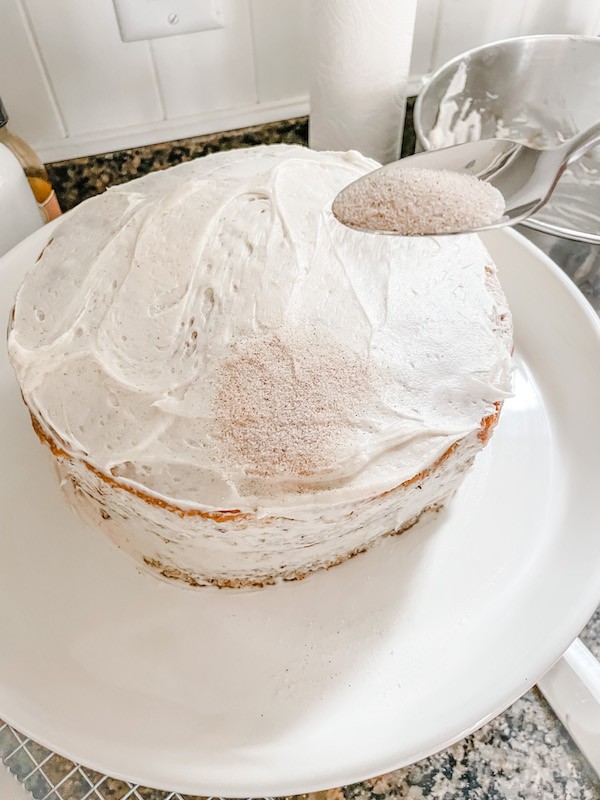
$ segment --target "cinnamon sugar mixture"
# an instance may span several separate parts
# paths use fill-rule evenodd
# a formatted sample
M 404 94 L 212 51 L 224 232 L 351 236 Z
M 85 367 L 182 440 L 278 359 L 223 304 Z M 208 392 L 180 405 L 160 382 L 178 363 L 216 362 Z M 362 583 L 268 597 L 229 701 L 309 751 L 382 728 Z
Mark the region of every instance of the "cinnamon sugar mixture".
M 307 476 L 334 466 L 344 447 L 346 453 L 361 424 L 361 415 L 373 402 L 373 369 L 350 349 L 327 338 L 322 334 L 297 331 L 279 332 L 243 340 L 234 345 L 220 372 L 220 381 L 215 400 L 215 413 L 218 431 L 231 459 L 249 476 Z
M 505 211 L 505 202 L 501 192 L 489 183 L 474 176 L 450 171 L 404 167 L 393 172 L 377 170 L 351 185 L 334 201 L 333 210 L 335 215 L 342 223 L 361 229 L 392 231 L 406 236 L 433 235 L 471 230 L 498 222 Z

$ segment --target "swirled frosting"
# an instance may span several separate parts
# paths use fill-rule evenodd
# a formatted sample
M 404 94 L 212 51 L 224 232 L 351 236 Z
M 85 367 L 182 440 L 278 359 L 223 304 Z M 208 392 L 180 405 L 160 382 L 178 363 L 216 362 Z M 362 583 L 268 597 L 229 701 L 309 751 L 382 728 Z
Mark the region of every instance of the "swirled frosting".
M 45 429 L 68 453 L 117 478 L 188 507 L 291 511 L 382 493 L 426 469 L 455 442 L 478 429 L 482 421 L 510 391 L 511 339 L 509 316 L 501 295 L 489 287 L 495 268 L 478 237 L 412 238 L 370 236 L 345 228 L 332 217 L 330 205 L 340 188 L 378 165 L 356 153 L 313 152 L 302 147 L 277 145 L 216 154 L 118 186 L 84 203 L 63 221 L 18 293 L 8 348 L 27 405 Z

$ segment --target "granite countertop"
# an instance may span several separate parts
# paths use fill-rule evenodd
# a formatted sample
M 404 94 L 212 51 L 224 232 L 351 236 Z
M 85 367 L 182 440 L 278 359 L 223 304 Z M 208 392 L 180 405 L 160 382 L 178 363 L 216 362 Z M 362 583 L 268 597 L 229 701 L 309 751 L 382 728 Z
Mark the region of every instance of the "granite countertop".
M 304 796 L 324 800 L 384 800 L 388 798 L 409 798 L 413 800 L 539 800 L 597 800 L 600 796 L 600 780 L 584 760 L 568 734 L 535 688 L 518 700 L 506 711 L 472 735 L 444 751 L 407 768 L 358 784 Z M 229 132 L 55 163 L 48 166 L 64 211 L 113 184 L 218 150 L 276 142 L 307 144 L 308 120 L 301 118 Z M 55 755 L 28 740 L 20 739 L 11 729 L 0 722 L 0 757 L 39 800 L 82 800 L 91 796 L 96 800 L 123 800 L 130 797 L 147 800 L 173 800 L 180 796 L 142 788 L 135 789 L 121 781 L 106 778 Z M 575 279 L 600 313 L 600 275 L 577 269 L 580 261 L 577 257 L 566 271 Z M 581 634 L 585 643 L 600 659 L 600 611 Z M 412 152 L 414 141 L 410 104 L 402 153 Z M 51 791 L 51 785 L 63 780 L 58 793 Z

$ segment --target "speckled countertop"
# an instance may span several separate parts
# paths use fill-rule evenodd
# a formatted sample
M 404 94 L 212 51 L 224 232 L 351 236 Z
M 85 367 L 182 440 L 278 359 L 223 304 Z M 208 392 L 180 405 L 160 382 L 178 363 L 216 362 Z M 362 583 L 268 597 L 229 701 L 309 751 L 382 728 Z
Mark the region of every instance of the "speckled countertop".
M 534 689 L 517 701 L 505 712 L 474 734 L 448 749 L 405 769 L 358 784 L 311 795 L 316 800 L 385 800 L 391 798 L 447 800 L 597 800 L 600 796 L 600 782 L 538 691 Z M 51 164 L 50 169 L 63 209 L 69 209 L 82 200 L 104 190 L 107 186 L 217 150 L 279 142 L 306 144 L 308 124 L 304 118 L 217 134 Z M 174 800 L 180 796 L 129 785 L 97 774 L 57 756 L 25 739 L 0 722 L 0 756 L 38 800 L 124 800 L 129 797 L 138 800 Z M 576 254 L 567 269 L 600 313 L 600 274 L 578 270 L 580 260 Z M 585 643 L 600 659 L 600 611 L 581 634 Z M 415 144 L 409 107 L 403 152 L 411 152 Z M 63 781 L 56 792 L 51 789 L 58 781 Z

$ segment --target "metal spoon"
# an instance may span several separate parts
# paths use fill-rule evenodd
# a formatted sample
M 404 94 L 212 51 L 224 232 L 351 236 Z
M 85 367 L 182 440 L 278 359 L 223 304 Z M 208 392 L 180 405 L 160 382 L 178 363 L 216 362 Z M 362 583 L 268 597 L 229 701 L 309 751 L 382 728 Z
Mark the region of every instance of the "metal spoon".
M 493 185 L 502 193 L 505 201 L 505 214 L 496 222 L 481 227 L 442 232 L 453 234 L 481 231 L 515 225 L 535 213 L 547 203 L 565 169 L 600 143 L 600 122 L 551 149 L 538 150 L 509 140 L 497 139 L 487 139 L 420 153 L 386 165 L 348 185 L 335 198 L 332 208 L 333 213 L 343 224 L 364 232 L 388 235 L 401 235 L 396 231 L 353 226 L 349 221 L 338 216 L 343 200 L 347 200 L 354 187 L 368 177 L 371 181 L 382 173 L 388 174 L 407 168 L 414 168 L 452 171 L 474 176 Z M 436 235 L 440 233 L 434 230 L 422 232 L 426 235 Z

